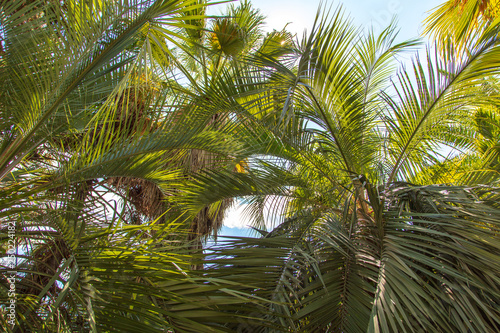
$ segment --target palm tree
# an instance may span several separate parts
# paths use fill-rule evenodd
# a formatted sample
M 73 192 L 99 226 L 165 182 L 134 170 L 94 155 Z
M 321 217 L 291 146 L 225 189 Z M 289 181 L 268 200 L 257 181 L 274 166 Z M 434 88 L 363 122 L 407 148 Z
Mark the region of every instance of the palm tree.
M 212 152 L 227 155 L 230 145 L 218 142 L 204 121 L 211 116 L 201 103 L 193 103 L 197 97 L 176 82 L 174 70 L 164 70 L 161 89 L 155 88 L 149 79 L 157 68 L 149 64 L 159 60 L 154 51 L 168 43 L 182 45 L 183 39 L 176 29 L 197 28 L 186 23 L 189 14 L 206 5 L 192 0 L 133 1 L 0 2 L 2 46 L 0 70 L 1 82 L 0 190 L 2 262 L 0 322 L 6 332 L 142 331 L 163 332 L 171 330 L 215 332 L 221 331 L 221 321 L 232 321 L 224 311 L 244 302 L 232 293 L 232 287 L 222 279 L 214 281 L 188 269 L 196 258 L 185 245 L 176 241 L 187 217 L 167 218 L 161 223 L 154 219 L 138 225 L 129 224 L 124 210 L 109 193 L 121 194 L 110 187 L 109 179 L 115 177 L 139 179 L 157 184 L 163 194 L 173 193 L 183 179 L 180 152 L 204 148 Z M 12 316 L 6 306 L 13 298 L 8 294 L 14 280 L 16 314 Z M 169 49 L 161 48 L 166 59 L 174 59 Z
M 18 246 L 9 249 L 9 228 L 2 230 L 2 245 L 15 260 L 3 262 L 2 273 L 15 269 L 18 295 L 14 327 L 4 311 L 1 318 L 6 331 L 94 331 L 289 332 L 498 331 L 499 190 L 490 184 L 465 187 L 458 177 L 450 177 L 455 184 L 433 185 L 426 173 L 438 174 L 437 166 L 448 165 L 441 148 L 445 144 L 466 158 L 475 142 L 474 131 L 466 131 L 468 111 L 491 103 L 495 94 L 484 94 L 483 77 L 498 75 L 499 62 L 498 25 L 491 24 L 459 51 L 448 48 L 429 52 L 427 64 L 415 59 L 412 74 L 401 71 L 392 89 L 389 82 L 397 68 L 395 58 L 416 42 L 394 44 L 394 28 L 363 37 L 338 11 L 318 19 L 310 35 L 295 47 L 283 50 L 290 36 L 276 31 L 250 56 L 240 58 L 241 43 L 228 41 L 245 35 L 242 28 L 222 18 L 211 31 L 218 40 L 199 51 L 217 55 L 213 64 L 202 63 L 200 84 L 163 43 L 154 44 L 158 33 L 183 51 L 186 47 L 184 35 L 200 36 L 201 2 L 200 1 L 72 2 L 53 12 L 42 4 L 21 5 L 2 3 L 2 24 L 5 40 L 2 57 L 2 99 L 1 188 L 0 202 L 2 225 L 15 224 Z M 220 207 L 226 200 L 244 196 L 250 201 L 257 224 L 267 206 L 280 223 L 271 231 L 260 230 L 263 238 L 230 240 L 203 258 L 182 241 L 185 224 L 207 207 Z M 136 179 L 152 183 L 171 206 L 164 219 L 147 219 L 136 225 L 127 220 L 126 209 L 106 196 L 110 191 L 132 201 L 130 194 L 113 190 L 109 179 Z M 216 161 L 186 176 L 184 162 L 192 150 L 203 150 Z M 2 279 L 1 303 L 9 301 L 10 280 Z M 158 22 L 185 29 L 178 33 L 156 26 Z M 180 71 L 195 88 L 177 82 Z M 152 75 L 162 76 L 161 89 L 156 89 Z M 204 271 L 190 271 L 190 265 L 207 264 Z M 172 61 L 176 66 L 151 66 Z M 484 136 L 489 128 L 479 121 Z
M 447 149 L 466 158 L 475 139 L 472 129 L 463 132 L 470 110 L 492 102 L 483 92 L 483 78 L 497 75 L 500 63 L 499 24 L 490 25 L 461 49 L 428 50 L 426 62 L 414 59 L 412 73 L 402 69 L 393 85 L 389 85 L 397 68 L 394 59 L 415 42 L 394 45 L 394 28 L 390 27 L 378 36 L 371 33 L 364 37 L 344 18 L 340 10 L 318 20 L 312 31 L 295 50 L 295 67 L 257 55 L 254 60 L 263 69 L 234 94 L 230 102 L 241 122 L 234 127 L 241 150 L 232 153 L 239 159 L 247 159 L 249 167 L 245 174 L 235 174 L 228 171 L 209 171 L 193 180 L 180 204 L 192 211 L 230 197 L 245 197 L 250 204 L 250 213 L 261 223 L 264 209 L 281 223 L 269 232 L 261 229 L 262 239 L 230 239 L 211 256 L 208 276 L 226 273 L 233 281 L 250 285 L 248 292 L 273 302 L 268 309 L 254 314 L 277 325 L 270 327 L 243 321 L 232 327 L 241 331 L 266 332 L 275 330 L 301 332 L 424 332 L 492 332 L 500 329 L 498 263 L 500 258 L 498 188 L 494 187 L 497 176 L 487 185 L 464 186 L 459 177 L 451 177 L 452 184 L 434 185 L 425 173 L 437 173 L 437 166 L 447 166 Z M 442 174 L 451 168 L 441 168 Z
M 237 80 L 243 80 L 239 76 L 246 71 L 245 57 L 257 53 L 277 58 L 284 55 L 291 44 L 291 35 L 284 30 L 271 33 L 266 36 L 260 31 L 265 17 L 246 0 L 236 5 L 230 4 L 222 17 L 205 17 L 204 1 L 198 1 L 199 6 L 195 7 L 183 17 L 185 26 L 179 31 L 184 41 L 172 50 L 173 56 L 165 56 L 163 52 L 153 53 L 154 65 L 161 71 L 174 70 L 184 83 L 171 93 L 177 100 L 182 93 L 190 96 L 192 105 L 172 113 L 171 118 L 176 119 L 193 108 L 201 106 L 214 111 L 217 98 L 222 98 L 216 90 L 221 80 L 226 84 L 234 85 Z M 149 219 L 164 218 L 171 204 L 165 203 L 174 193 L 165 193 L 156 184 L 141 179 L 121 177 L 110 179 L 110 184 L 118 188 L 131 204 L 129 215 L 134 216 L 136 221 L 141 221 L 141 216 Z M 193 241 L 193 247 L 202 248 L 202 241 L 212 235 L 216 236 L 221 227 L 226 209 L 233 204 L 232 198 L 215 204 L 204 207 L 194 215 L 187 232 L 187 241 Z M 183 156 L 178 163 L 184 168 L 184 177 L 188 178 L 199 171 L 208 168 L 217 168 L 224 164 L 224 158 L 220 161 L 220 156 L 205 150 L 194 149 L 175 153 Z M 217 128 L 227 122 L 229 110 L 224 109 L 214 113 L 206 112 L 206 117 L 199 121 L 206 122 L 210 128 Z M 152 76 L 157 80 L 164 81 L 164 75 Z M 165 167 L 169 168 L 168 161 L 171 156 L 166 156 Z M 164 44 L 161 49 L 168 49 L 168 45 Z M 128 102 L 127 104 L 135 107 L 135 103 Z M 235 169 L 241 168 L 237 163 Z

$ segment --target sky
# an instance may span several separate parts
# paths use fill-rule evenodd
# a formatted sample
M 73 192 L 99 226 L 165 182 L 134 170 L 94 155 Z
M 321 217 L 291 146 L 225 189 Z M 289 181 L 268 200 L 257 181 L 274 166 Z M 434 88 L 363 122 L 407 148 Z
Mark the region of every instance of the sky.
M 395 18 L 400 31 L 396 41 L 397 42 L 420 37 L 423 30 L 422 23 L 430 11 L 445 1 L 443 0 L 352 0 L 348 1 L 318 0 L 251 0 L 253 6 L 260 9 L 263 14 L 267 17 L 265 31 L 282 30 L 288 23 L 287 30 L 297 35 L 300 39 L 305 30 L 310 31 L 320 5 L 335 10 L 339 5 L 345 10 L 345 14 L 351 17 L 355 25 L 368 29 L 373 28 L 375 32 L 381 32 Z M 249 227 L 250 221 L 243 215 L 244 207 L 236 206 L 228 211 L 220 235 L 235 236 L 251 236 Z
M 287 30 L 301 36 L 305 29 L 310 30 L 317 12 L 320 5 L 327 8 L 335 9 L 340 5 L 353 20 L 356 25 L 367 27 L 373 26 L 377 32 L 389 25 L 394 16 L 397 18 L 400 29 L 400 40 L 418 37 L 422 31 L 422 22 L 426 17 L 428 12 L 444 2 L 444 0 L 422 0 L 418 1 L 410 0 L 351 0 L 347 1 L 319 0 L 250 0 L 254 7 L 259 8 L 266 17 L 266 31 L 272 31 L 273 29 L 280 30 L 288 24 Z M 213 6 L 217 8 L 222 9 L 224 5 Z

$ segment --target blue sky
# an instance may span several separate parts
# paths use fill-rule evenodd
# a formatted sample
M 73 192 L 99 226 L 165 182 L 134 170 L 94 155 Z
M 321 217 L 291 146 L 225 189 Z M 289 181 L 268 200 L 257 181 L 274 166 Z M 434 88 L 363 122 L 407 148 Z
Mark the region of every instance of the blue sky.
M 341 5 L 347 15 L 351 17 L 355 25 L 374 29 L 377 33 L 389 25 L 394 17 L 397 21 L 397 25 L 400 30 L 397 41 L 401 41 L 420 37 L 423 30 L 422 23 L 432 9 L 444 2 L 444 0 L 422 0 L 418 1 L 400 0 L 353 0 L 344 2 L 328 0 L 250 0 L 255 7 L 260 8 L 262 13 L 267 17 L 265 31 L 280 30 L 288 24 L 287 30 L 296 34 L 300 38 L 305 30 L 310 31 L 320 4 L 333 10 Z M 245 227 L 250 222 L 242 216 L 243 207 L 236 207 L 228 212 L 221 235 L 241 235 L 246 236 L 250 235 L 249 230 Z M 218 7 L 223 10 L 223 5 Z
M 255 7 L 260 8 L 263 14 L 267 16 L 266 24 L 268 32 L 274 29 L 280 30 L 289 22 L 288 30 L 301 35 L 305 28 L 310 30 L 318 9 L 321 3 L 325 7 L 334 9 L 341 5 L 357 25 L 368 27 L 372 26 L 376 29 L 380 29 L 387 26 L 395 15 L 398 20 L 400 29 L 400 40 L 418 37 L 422 31 L 422 22 L 428 14 L 425 14 L 445 1 L 443 0 L 422 0 L 418 1 L 400 0 L 352 0 L 348 1 L 318 0 L 250 0 Z M 224 4 L 215 7 L 223 8 Z

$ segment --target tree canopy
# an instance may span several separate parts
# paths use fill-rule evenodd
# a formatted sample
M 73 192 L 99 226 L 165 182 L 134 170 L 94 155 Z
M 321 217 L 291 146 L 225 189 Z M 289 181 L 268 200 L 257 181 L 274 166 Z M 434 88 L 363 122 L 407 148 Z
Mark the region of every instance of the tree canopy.
M 265 16 L 248 1 L 229 4 L 224 15 L 208 16 L 204 0 L 90 0 L 58 1 L 37 0 L 20 2 L 0 1 L 0 231 L 1 248 L 0 319 L 4 332 L 493 332 L 500 330 L 500 187 L 499 112 L 500 20 L 497 1 L 448 1 L 434 11 L 425 23 L 435 45 L 414 56 L 410 66 L 402 66 L 397 59 L 421 46 L 419 39 L 396 43 L 397 28 L 392 24 L 379 33 L 354 26 L 342 8 L 320 8 L 311 30 L 300 40 L 284 29 L 265 34 L 261 28 Z M 236 200 L 245 200 L 257 237 L 224 238 L 210 249 L 203 246 L 207 236 L 217 235 L 227 208 Z

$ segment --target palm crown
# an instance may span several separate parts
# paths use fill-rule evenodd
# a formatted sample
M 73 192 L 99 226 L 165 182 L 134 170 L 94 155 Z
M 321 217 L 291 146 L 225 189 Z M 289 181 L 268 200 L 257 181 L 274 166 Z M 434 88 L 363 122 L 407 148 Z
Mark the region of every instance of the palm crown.
M 474 136 L 466 136 L 471 111 L 490 103 L 496 96 L 480 100 L 476 99 L 486 77 L 498 75 L 498 25 L 488 25 L 458 53 L 451 45 L 441 51 L 428 50 L 426 63 L 414 59 L 412 72 L 400 72 L 391 89 L 386 88 L 395 70 L 394 58 L 415 42 L 393 44 L 393 29 L 389 28 L 376 37 L 372 32 L 363 38 L 336 10 L 332 20 L 320 18 L 312 32 L 293 52 L 295 59 L 291 68 L 260 55 L 253 59 L 264 72 L 254 79 L 268 77 L 268 81 L 256 85 L 253 99 L 249 90 L 236 94 L 231 107 L 245 120 L 238 130 L 249 150 L 246 157 L 252 167 L 248 174 L 231 176 L 225 172 L 212 172 L 192 183 L 193 191 L 180 199 L 189 210 L 230 196 L 247 197 L 249 213 L 262 225 L 266 209 L 281 223 L 259 240 L 236 239 L 219 248 L 221 259 L 214 259 L 214 266 L 225 271 L 229 265 L 234 280 L 258 285 L 261 269 L 270 274 L 260 288 L 251 291 L 285 305 L 270 304 L 272 316 L 263 312 L 262 317 L 293 331 L 376 332 L 412 331 L 495 331 L 500 323 L 495 300 L 498 296 L 497 271 L 492 257 L 483 257 L 478 253 L 498 253 L 498 188 L 457 187 L 453 184 L 474 183 L 477 171 L 492 176 L 491 161 L 474 148 Z M 471 156 L 482 157 L 482 165 L 459 173 L 450 171 L 454 160 L 470 160 Z M 444 146 L 464 152 L 448 160 L 442 153 Z M 446 185 L 429 185 L 438 176 L 449 179 Z M 258 327 L 248 323 L 247 331 L 259 331 Z

